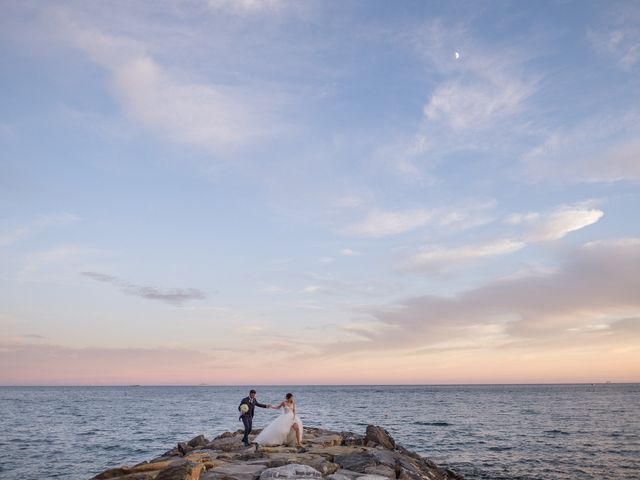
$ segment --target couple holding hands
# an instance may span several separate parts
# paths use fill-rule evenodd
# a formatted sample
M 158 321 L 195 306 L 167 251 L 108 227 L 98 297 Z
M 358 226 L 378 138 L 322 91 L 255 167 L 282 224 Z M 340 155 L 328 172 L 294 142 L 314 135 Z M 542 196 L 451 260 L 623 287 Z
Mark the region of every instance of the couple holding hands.
M 292 393 L 287 393 L 284 400 L 276 406 L 269 404 L 263 404 L 258 402 L 256 398 L 256 391 L 252 389 L 247 397 L 242 399 L 238 408 L 241 414 L 239 419 L 243 421 L 244 429 L 243 443 L 249 447 L 249 441 L 248 436 L 251 432 L 255 407 L 278 409 L 282 409 L 282 414 L 273 421 L 256 437 L 252 443 L 256 444 L 256 449 L 260 446 L 293 445 L 302 446 L 303 425 L 296 413 L 296 407 L 294 398 Z

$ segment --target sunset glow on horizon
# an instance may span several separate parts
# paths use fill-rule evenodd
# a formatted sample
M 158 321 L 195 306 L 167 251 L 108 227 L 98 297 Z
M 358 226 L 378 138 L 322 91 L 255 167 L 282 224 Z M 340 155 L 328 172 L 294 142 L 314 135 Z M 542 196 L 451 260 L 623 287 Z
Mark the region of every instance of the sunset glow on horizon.
M 507 2 L 502 9 L 489 2 L 358 2 L 211 0 L 207 2 L 4 2 L 0 7 L 0 293 L 0 385 L 235 385 L 627 383 L 640 382 L 640 73 L 640 8 L 637 2 Z

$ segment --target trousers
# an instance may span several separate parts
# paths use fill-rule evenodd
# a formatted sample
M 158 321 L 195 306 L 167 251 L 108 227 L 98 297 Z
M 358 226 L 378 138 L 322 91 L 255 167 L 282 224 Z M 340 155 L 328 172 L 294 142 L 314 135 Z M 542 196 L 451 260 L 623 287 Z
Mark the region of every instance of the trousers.
M 242 415 L 241 418 L 243 422 L 244 426 L 244 430 L 243 443 L 248 444 L 248 436 L 251 432 L 252 428 L 252 418 L 247 415 Z

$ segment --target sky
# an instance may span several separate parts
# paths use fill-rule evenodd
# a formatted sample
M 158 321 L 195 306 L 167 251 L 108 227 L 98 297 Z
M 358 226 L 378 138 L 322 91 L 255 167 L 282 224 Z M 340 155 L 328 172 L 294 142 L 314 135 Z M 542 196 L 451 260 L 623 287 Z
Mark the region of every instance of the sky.
M 507 2 L 212 0 L 206 1 L 0 1 L 0 385 L 130 385 L 400 384 L 640 382 L 640 4 L 636 2 L 561 1 Z

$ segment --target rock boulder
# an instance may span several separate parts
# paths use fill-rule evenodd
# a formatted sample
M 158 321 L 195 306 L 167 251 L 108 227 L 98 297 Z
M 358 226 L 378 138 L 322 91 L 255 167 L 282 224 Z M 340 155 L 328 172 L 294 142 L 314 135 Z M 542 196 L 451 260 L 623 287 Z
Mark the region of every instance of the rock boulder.
M 366 431 L 365 440 L 365 444 L 373 443 L 392 450 L 396 448 L 396 444 L 394 440 L 388 432 L 384 428 L 377 426 L 372 425 L 368 425 Z
M 347 432 L 339 433 L 316 428 L 305 428 L 304 436 L 305 448 L 299 448 L 284 446 L 257 448 L 242 445 L 242 431 L 223 433 L 210 442 L 203 434 L 193 438 L 155 459 L 131 467 L 125 466 L 109 469 L 95 476 L 93 480 L 321 480 L 461 480 L 462 477 L 447 469 L 441 468 L 429 460 L 398 445 L 384 428 L 369 425 L 365 436 Z

